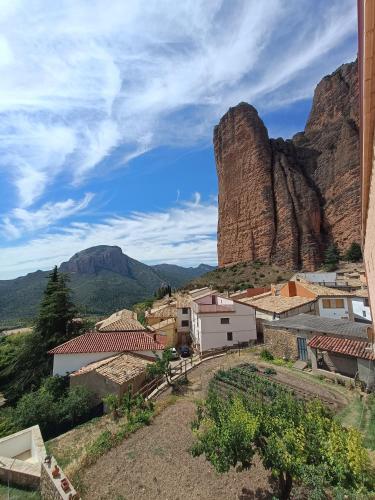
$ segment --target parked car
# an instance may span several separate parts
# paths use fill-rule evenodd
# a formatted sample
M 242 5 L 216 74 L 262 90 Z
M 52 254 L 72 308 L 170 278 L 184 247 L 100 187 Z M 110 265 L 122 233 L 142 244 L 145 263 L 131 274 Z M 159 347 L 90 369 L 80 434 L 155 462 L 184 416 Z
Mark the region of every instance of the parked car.
M 177 349 L 173 347 L 171 348 L 170 349 L 171 355 L 171 359 L 174 360 L 179 359 L 180 357 L 180 356 L 177 350 L 175 350 Z
M 182 358 L 185 358 L 190 357 L 190 350 L 188 346 L 182 346 L 180 349 L 180 353 Z

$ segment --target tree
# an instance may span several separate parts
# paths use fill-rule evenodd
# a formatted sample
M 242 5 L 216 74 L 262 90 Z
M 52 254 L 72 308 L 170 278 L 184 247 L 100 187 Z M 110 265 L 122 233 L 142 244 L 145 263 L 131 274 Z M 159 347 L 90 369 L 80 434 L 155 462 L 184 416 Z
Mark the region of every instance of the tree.
M 199 405 L 197 409 L 197 418 L 192 425 L 197 438 L 192 450 L 194 456 L 204 454 L 218 472 L 225 472 L 239 464 L 242 469 L 249 468 L 255 453 L 259 454 L 265 467 L 279 478 L 279 499 L 284 500 L 289 498 L 295 481 L 311 485 L 311 478 L 319 474 L 319 479 L 314 480 L 314 489 L 330 486 L 340 486 L 351 489 L 363 487 L 370 476 L 368 472 L 368 455 L 362 444 L 360 434 L 354 429 L 347 430 L 337 423 L 319 401 L 306 403 L 297 399 L 287 391 L 269 391 L 270 397 L 253 389 L 251 395 L 236 395 L 228 399 L 224 400 L 215 393 L 210 393 L 204 405 Z M 255 386 L 258 377 L 254 375 Z M 267 385 L 272 388 L 272 382 Z M 314 498 L 327 498 L 324 496 Z
M 66 279 L 55 267 L 51 273 L 41 302 L 38 316 L 32 333 L 26 336 L 16 355 L 11 361 L 0 369 L 0 377 L 5 383 L 4 391 L 8 400 L 13 401 L 19 399 L 21 395 L 28 391 L 37 389 L 40 385 L 43 378 L 47 377 L 51 373 L 53 357 L 48 355 L 48 351 L 59 344 L 69 340 L 78 331 L 72 322 L 75 312 L 74 307 L 70 299 L 70 291 L 66 284 Z
M 171 376 L 172 376 L 170 363 L 172 359 L 172 354 L 170 349 L 165 349 L 160 358 L 155 352 L 155 362 L 147 366 L 147 371 L 148 375 L 152 377 L 165 376 L 168 385 L 172 386 Z
M 340 254 L 336 244 L 333 244 L 329 245 L 325 252 L 324 265 L 327 271 L 333 271 L 337 269 L 340 257 Z
M 351 246 L 350 246 L 345 255 L 345 259 L 351 262 L 358 262 L 362 260 L 362 253 L 361 246 L 356 242 L 352 242 Z

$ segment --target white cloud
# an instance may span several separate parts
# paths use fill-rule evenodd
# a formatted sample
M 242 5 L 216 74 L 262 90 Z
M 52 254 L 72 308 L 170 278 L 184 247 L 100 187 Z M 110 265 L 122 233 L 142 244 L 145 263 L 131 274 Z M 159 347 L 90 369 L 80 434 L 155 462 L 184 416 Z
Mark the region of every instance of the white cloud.
M 301 96 L 301 85 L 310 95 L 314 85 L 324 72 L 332 70 L 343 59 L 326 57 L 356 31 L 354 0 L 313 1 L 309 0 L 271 0 L 264 2 L 257 0 L 189 0 L 182 2 L 171 0 L 111 0 L 110 5 L 104 0 L 63 0 L 56 2 L 45 0 L 3 0 L 0 13 L 0 66 L 3 70 L 0 82 L 0 168 L 17 189 L 20 207 L 29 207 L 39 199 L 63 170 L 75 185 L 85 180 L 93 169 L 119 145 L 126 146 L 122 161 L 127 161 L 158 145 L 171 144 L 185 145 L 210 138 L 213 124 L 228 107 L 242 100 L 249 100 L 262 107 L 271 101 L 276 105 L 283 105 L 283 99 L 278 100 L 278 95 Z M 305 69 L 315 64 L 315 69 L 305 74 Z
M 161 262 L 176 263 L 183 265 L 195 265 L 202 262 L 216 263 L 217 205 L 211 202 L 203 203 L 198 192 L 193 201 L 181 203 L 166 211 L 149 213 L 133 213 L 127 217 L 111 217 L 97 224 L 81 223 L 74 223 L 69 226 L 41 237 L 33 239 L 22 245 L 4 247 L 1 252 L 2 263 L 0 279 L 9 279 L 37 269 L 47 270 L 69 258 L 77 251 L 99 244 L 119 245 L 125 253 L 144 262 L 152 264 Z
M 0 230 L 8 239 L 15 239 L 24 235 L 28 232 L 33 232 L 50 226 L 50 225 L 84 210 L 90 203 L 94 195 L 91 193 L 86 193 L 82 200 L 76 201 L 69 199 L 61 202 L 49 203 L 42 205 L 39 209 L 34 211 L 21 208 L 16 208 L 12 210 L 11 215 L 4 218 L 3 222 L 0 226 Z

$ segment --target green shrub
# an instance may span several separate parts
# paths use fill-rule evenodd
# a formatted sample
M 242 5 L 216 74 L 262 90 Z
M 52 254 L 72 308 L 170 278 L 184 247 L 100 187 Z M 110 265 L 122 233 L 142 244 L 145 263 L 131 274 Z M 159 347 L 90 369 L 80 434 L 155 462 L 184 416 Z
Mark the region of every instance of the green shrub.
M 265 375 L 273 375 L 277 374 L 276 370 L 274 368 L 270 367 L 269 367 L 265 369 L 264 372 Z
M 273 360 L 273 364 L 277 366 L 285 366 L 287 365 L 287 361 L 283 360 L 285 359 L 280 358 L 276 358 Z
M 345 254 L 345 260 L 347 260 L 351 262 L 357 262 L 362 260 L 362 252 L 361 247 L 357 242 L 353 242 Z
M 260 357 L 261 359 L 266 361 L 270 361 L 274 360 L 274 356 L 266 349 L 262 349 L 261 354 L 260 352 Z

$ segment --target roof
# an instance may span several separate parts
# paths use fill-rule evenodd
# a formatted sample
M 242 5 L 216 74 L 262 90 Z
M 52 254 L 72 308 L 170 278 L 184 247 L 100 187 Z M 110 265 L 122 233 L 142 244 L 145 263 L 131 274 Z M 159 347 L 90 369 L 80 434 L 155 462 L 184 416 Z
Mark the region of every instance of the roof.
M 125 309 L 116 312 L 107 318 L 99 322 L 95 325 L 98 331 L 127 331 L 144 330 L 143 326 L 137 319 L 137 315 L 135 312 Z
M 326 287 L 321 285 L 310 283 L 304 280 L 300 280 L 299 283 L 307 289 L 314 293 L 315 294 L 319 297 L 326 297 L 347 296 L 351 296 L 350 292 L 345 291 L 335 288 Z
M 165 319 L 169 318 L 173 318 L 177 317 L 177 312 L 176 305 L 167 304 L 153 309 L 146 311 L 146 317 L 165 318 Z
M 361 297 L 368 298 L 369 296 L 368 290 L 366 289 L 359 289 L 355 291 L 351 294 L 355 297 Z
M 368 325 L 347 320 L 333 319 L 307 314 L 300 314 L 271 322 L 266 322 L 265 324 L 267 328 L 280 328 L 300 330 L 310 332 L 318 332 L 323 334 L 340 335 L 346 337 L 357 337 L 367 339 L 368 337 L 367 333 Z
M 328 336 L 314 336 L 307 344 L 312 348 L 316 348 L 320 350 L 332 352 L 348 356 L 370 360 L 374 360 L 375 356 L 370 343 L 351 339 L 330 337 Z
M 109 332 L 105 333 L 97 332 L 91 332 L 84 334 L 56 347 L 48 352 L 50 354 L 70 354 L 102 352 L 146 351 L 163 350 L 165 346 L 161 339 L 155 341 L 151 333 L 144 331 L 135 331 L 133 332 Z
M 314 302 L 317 299 L 297 296 L 291 297 L 277 296 L 273 296 L 268 294 L 262 294 L 262 296 L 255 297 L 246 299 L 239 299 L 240 302 L 244 302 L 249 305 L 251 305 L 257 309 L 268 311 L 275 313 L 282 313 L 296 308 L 306 304 Z
M 176 322 L 175 318 L 168 318 L 152 325 L 149 325 L 148 328 L 152 331 L 159 330 L 165 328 L 165 327 L 170 325 L 174 325 Z
M 298 273 L 296 276 L 304 279 L 310 282 L 314 283 L 331 282 L 335 282 L 336 280 L 336 272 L 324 272 L 320 273 Z
M 77 376 L 94 371 L 106 378 L 120 385 L 132 379 L 136 376 L 144 371 L 149 363 L 149 361 L 141 357 L 126 353 L 111 357 L 92 363 L 91 363 L 72 373 L 70 376 Z
M 182 294 L 176 296 L 176 307 L 179 308 L 191 307 L 192 299 L 192 297 L 188 295 Z

